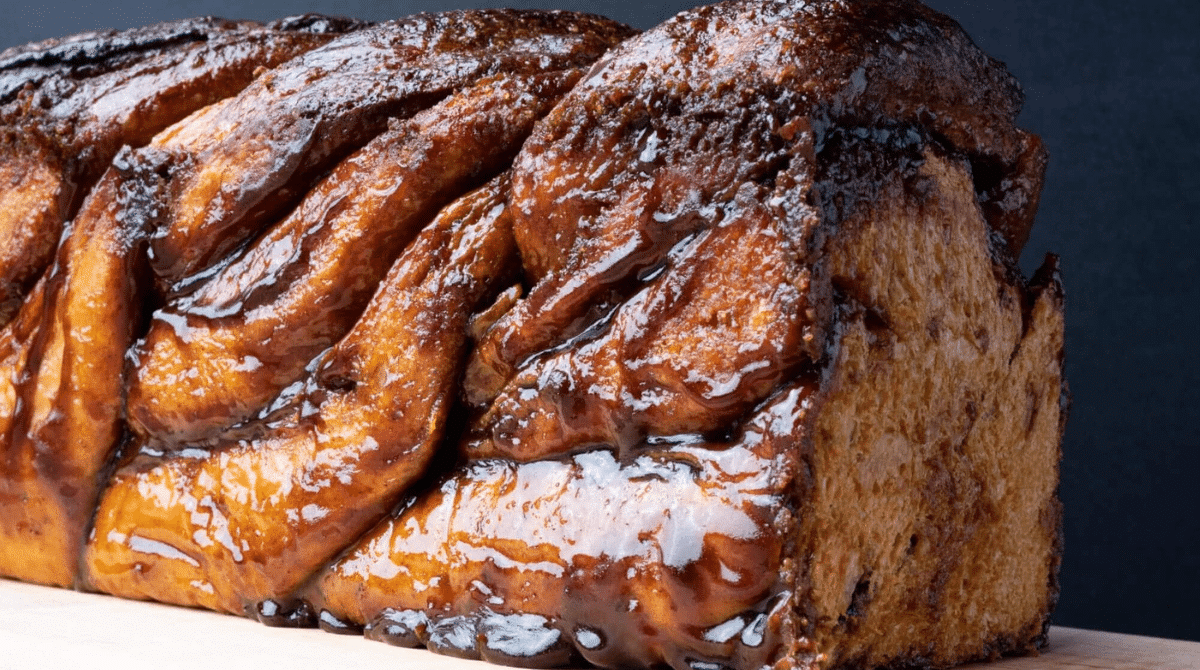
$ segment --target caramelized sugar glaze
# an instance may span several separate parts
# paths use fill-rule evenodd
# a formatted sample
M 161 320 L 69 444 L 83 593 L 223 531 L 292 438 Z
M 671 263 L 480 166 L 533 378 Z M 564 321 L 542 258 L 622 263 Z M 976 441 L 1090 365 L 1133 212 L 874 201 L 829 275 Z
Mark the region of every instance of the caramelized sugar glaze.
M 6 147 L 0 165 L 14 187 L 0 195 L 30 219 L 0 220 L 0 231 L 30 249 L 63 238 L 54 260 L 0 265 L 0 305 L 14 305 L 0 337 L 0 421 L 6 458 L 0 480 L 0 574 L 242 614 L 276 625 L 310 625 L 502 664 L 548 667 L 582 659 L 603 667 L 808 667 L 829 661 L 814 636 L 822 632 L 801 513 L 820 484 L 813 470 L 818 410 L 844 385 L 835 366 L 850 302 L 831 253 L 849 211 L 891 172 L 912 180 L 929 156 L 946 157 L 965 174 L 968 217 L 984 217 L 983 262 L 1023 305 L 1057 294 L 1056 277 L 1027 288 L 1012 264 L 1029 233 L 1046 159 L 1039 140 L 1012 125 L 1022 102 L 1019 85 L 948 20 L 914 2 L 747 0 L 691 10 L 642 35 L 602 18 L 558 12 L 478 11 L 423 15 L 372 26 L 307 16 L 266 26 L 209 21 L 36 45 L 0 55 Z M 111 90 L 133 85 L 142 66 L 158 73 L 128 123 L 87 118 Z M 187 109 L 164 92 L 204 88 Z M 934 202 L 936 189 L 907 186 L 902 197 Z M 872 158 L 866 166 L 842 159 L 848 146 Z
M 214 19 L 186 20 L 118 33 L 91 33 L 9 49 L 0 55 L 0 225 L 0 237 L 7 242 L 0 251 L 0 325 L 12 318 L 24 295 L 50 262 L 64 223 L 74 217 L 82 201 L 123 145 L 144 146 L 154 135 L 193 112 L 233 94 L 249 85 L 259 68 L 271 68 L 359 26 L 360 22 L 309 15 L 263 25 Z

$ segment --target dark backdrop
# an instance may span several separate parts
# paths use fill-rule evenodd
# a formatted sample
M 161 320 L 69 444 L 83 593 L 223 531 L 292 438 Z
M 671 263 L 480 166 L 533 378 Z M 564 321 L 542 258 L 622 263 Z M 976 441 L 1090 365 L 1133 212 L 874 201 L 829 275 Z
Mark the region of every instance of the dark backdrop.
M 1066 547 L 1062 598 L 1054 621 L 1063 625 L 1200 640 L 1200 443 L 1195 388 L 1200 380 L 1197 260 L 1200 160 L 1200 4 L 1190 0 L 1099 0 L 1088 2 L 926 0 L 958 19 L 984 49 L 1005 62 L 1025 86 L 1028 99 L 1021 123 L 1044 138 L 1053 156 L 1037 224 L 1022 264 L 1028 274 L 1048 249 L 1061 254 L 1068 293 L 1068 378 L 1075 399 L 1065 441 L 1061 492 L 1066 508 Z M 0 48 L 83 30 L 130 27 L 168 19 L 211 14 L 235 18 L 270 19 L 307 10 L 381 20 L 420 11 L 488 6 L 553 7 L 602 13 L 644 29 L 694 4 L 695 0 L 485 2 L 470 0 L 260 0 L 252 4 L 228 0 L 111 0 L 79 6 L 72 0 L 40 0 L 14 6 L 7 0 L 0 29 Z

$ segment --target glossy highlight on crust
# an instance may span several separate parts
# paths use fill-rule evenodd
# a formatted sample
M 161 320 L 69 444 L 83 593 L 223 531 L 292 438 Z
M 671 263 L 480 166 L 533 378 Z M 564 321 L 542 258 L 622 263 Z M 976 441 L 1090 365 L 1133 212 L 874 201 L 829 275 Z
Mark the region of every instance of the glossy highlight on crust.
M 369 625 L 375 636 L 402 645 L 406 638 L 436 646 L 439 626 L 466 628 L 459 654 L 505 662 L 488 629 L 499 618 L 525 616 L 525 631 L 512 639 L 546 641 L 527 661 L 539 664 L 576 655 L 602 667 L 685 666 L 685 653 L 712 662 L 742 657 L 744 667 L 761 667 L 773 651 L 786 621 L 780 571 L 784 566 L 786 538 L 779 514 L 792 482 L 799 434 L 814 383 L 795 383 L 749 420 L 742 434 L 724 444 L 696 438 L 646 446 L 642 455 L 625 461 L 609 450 L 587 451 L 566 459 L 519 463 L 495 459 L 478 460 L 450 475 L 358 543 L 357 548 L 334 564 L 317 585 L 315 602 L 338 615 Z M 561 639 L 565 650 L 549 643 Z
M 269 69 L 331 40 L 337 34 L 361 27 L 360 22 L 309 15 L 264 25 L 210 18 L 178 21 L 118 33 L 88 34 L 12 49 L 0 54 L 0 238 L 6 242 L 0 249 L 0 326 L 12 318 L 23 297 L 49 263 L 64 223 L 71 219 L 122 146 L 142 147 L 158 132 L 195 111 L 235 94 L 250 84 L 261 69 Z
M 0 270 L 0 575 L 245 615 L 270 626 L 303 626 L 507 666 L 771 670 L 950 665 L 1038 648 L 1057 594 L 1061 514 L 1055 491 L 1064 418 L 1063 293 L 1056 257 L 1028 282 L 1014 263 L 1032 224 L 1047 160 L 1040 139 L 1016 126 L 1021 87 L 950 20 L 911 0 L 735 0 L 687 11 L 642 34 L 604 18 L 567 12 L 486 10 L 424 14 L 376 24 L 310 15 L 264 24 L 209 19 L 50 41 L 0 53 L 0 175 L 17 218 L 0 219 L 0 240 L 55 249 L 53 258 Z M 113 107 L 111 90 L 135 90 L 136 112 Z M 179 104 L 203 77 L 226 82 Z
M 489 77 L 384 132 L 346 160 L 316 186 L 292 213 L 226 262 L 192 292 L 169 301 L 152 316 L 150 329 L 131 353 L 139 362 L 130 384 L 128 415 L 133 430 L 166 448 L 210 438 L 262 411 L 282 390 L 302 377 L 306 363 L 342 338 L 359 318 L 389 267 L 437 212 L 466 189 L 498 173 L 512 158 L 533 124 L 581 73 L 572 71 Z
M 277 401 L 267 416 L 206 444 L 164 452 L 151 442 L 133 440 L 131 460 L 116 472 L 100 502 L 85 560 L 89 585 L 108 592 L 239 613 L 261 601 L 287 595 L 385 514 L 426 468 L 441 440 L 453 401 L 455 377 L 466 345 L 465 320 L 474 307 L 508 278 L 514 265 L 510 225 L 503 202 L 508 180 L 503 175 L 445 208 L 394 264 L 354 329 L 316 359 L 307 377 Z M 136 580 L 127 579 L 148 553 L 156 557 L 153 571 Z

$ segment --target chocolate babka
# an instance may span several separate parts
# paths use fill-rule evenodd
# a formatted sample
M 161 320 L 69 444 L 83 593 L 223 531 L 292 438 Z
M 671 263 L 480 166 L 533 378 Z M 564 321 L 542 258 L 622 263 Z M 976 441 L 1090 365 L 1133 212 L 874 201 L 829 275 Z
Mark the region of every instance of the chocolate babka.
M 426 14 L 377 24 L 307 15 L 264 25 L 208 19 L 38 43 L 0 53 L 0 575 L 246 615 L 271 625 L 310 626 L 509 665 L 546 668 L 585 661 L 604 668 L 741 669 L 939 667 L 1038 649 L 1057 598 L 1061 513 L 1055 489 L 1067 401 L 1063 372 L 1063 293 L 1054 256 L 1028 281 L 1015 265 L 1035 217 L 1047 157 L 1039 139 L 1015 126 L 1022 89 L 951 20 L 911 0 L 736 0 L 685 12 L 643 34 L 601 17 L 562 12 L 487 10 Z

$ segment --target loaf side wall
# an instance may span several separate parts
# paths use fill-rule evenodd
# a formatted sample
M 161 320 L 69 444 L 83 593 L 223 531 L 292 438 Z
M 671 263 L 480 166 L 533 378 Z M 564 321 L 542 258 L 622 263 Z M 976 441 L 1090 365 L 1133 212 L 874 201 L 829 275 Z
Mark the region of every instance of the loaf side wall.
M 867 192 L 849 182 L 831 187 L 829 204 L 842 219 L 826 242 L 826 269 L 841 315 L 833 339 L 823 401 L 814 423 L 811 462 L 815 484 L 800 513 L 814 639 L 824 667 L 948 667 L 968 660 L 1031 651 L 1040 640 L 1054 600 L 1059 544 L 1058 462 L 1060 454 L 1063 326 L 1061 290 L 1056 281 L 1031 290 L 989 242 L 990 231 L 977 206 L 968 162 L 927 149 L 900 169 L 877 175 L 879 187 Z M 844 165 L 853 173 L 856 148 L 848 147 Z

